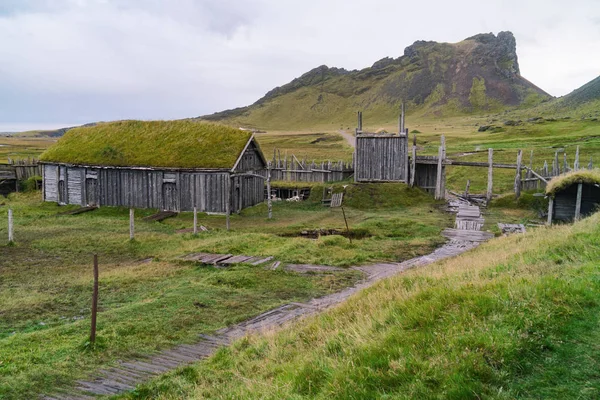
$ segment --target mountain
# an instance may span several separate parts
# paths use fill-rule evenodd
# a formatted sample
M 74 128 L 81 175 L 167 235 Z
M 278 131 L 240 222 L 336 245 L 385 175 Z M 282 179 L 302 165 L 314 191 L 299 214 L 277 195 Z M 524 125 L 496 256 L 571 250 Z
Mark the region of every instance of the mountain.
M 266 95 L 250 106 L 221 112 L 198 118 L 257 128 L 284 129 L 314 126 L 354 126 L 355 112 L 360 109 L 365 112 L 365 120 L 380 123 L 393 121 L 397 116 L 400 104 L 404 100 L 413 114 L 434 116 L 499 111 L 509 107 L 533 106 L 547 100 L 552 97 L 520 75 L 515 38 L 511 32 L 500 32 L 497 36 L 491 33 L 475 35 L 458 43 L 441 43 L 430 41 L 418 41 L 405 49 L 403 55 L 397 58 L 385 58 L 362 70 L 348 71 L 344 69 L 320 66 L 284 85 L 269 91 Z

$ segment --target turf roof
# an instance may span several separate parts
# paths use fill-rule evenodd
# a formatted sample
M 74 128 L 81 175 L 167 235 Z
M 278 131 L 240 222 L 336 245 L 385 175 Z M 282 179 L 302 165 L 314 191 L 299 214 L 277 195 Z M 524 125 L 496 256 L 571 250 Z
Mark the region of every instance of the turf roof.
M 115 122 L 103 123 L 90 127 L 81 127 L 70 130 L 54 145 L 44 152 L 40 159 L 46 162 L 55 162 L 84 165 L 186 168 L 232 168 L 252 135 L 251 132 L 240 130 L 220 124 L 188 120 L 168 121 L 144 121 L 129 120 Z
M 546 195 L 553 195 L 562 190 L 576 183 L 596 184 L 600 184 L 600 169 L 594 169 L 592 170 L 583 170 L 573 171 L 566 174 L 555 177 L 549 182 L 546 188 Z

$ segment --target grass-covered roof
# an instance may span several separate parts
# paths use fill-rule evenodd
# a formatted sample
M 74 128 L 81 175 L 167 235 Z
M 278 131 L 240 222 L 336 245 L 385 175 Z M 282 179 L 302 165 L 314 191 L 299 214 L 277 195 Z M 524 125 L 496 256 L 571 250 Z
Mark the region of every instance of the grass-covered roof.
M 594 169 L 592 170 L 583 170 L 573 171 L 566 174 L 555 177 L 549 182 L 546 188 L 546 195 L 553 195 L 562 190 L 576 183 L 596 184 L 600 184 L 600 169 Z
M 90 127 L 81 127 L 70 130 L 54 145 L 44 152 L 40 159 L 46 162 L 55 162 L 84 165 L 186 168 L 232 168 L 252 135 L 251 132 L 240 130 L 220 124 L 188 120 L 166 121 L 142 121 L 129 120 L 115 122 L 103 123 Z

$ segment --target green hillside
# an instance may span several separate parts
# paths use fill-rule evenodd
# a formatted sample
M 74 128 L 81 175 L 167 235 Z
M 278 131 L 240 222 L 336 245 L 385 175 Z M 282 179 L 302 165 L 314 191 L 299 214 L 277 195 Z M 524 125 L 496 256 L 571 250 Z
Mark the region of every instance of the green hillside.
M 240 340 L 232 347 L 223 349 L 210 359 L 166 376 L 125 397 L 135 399 L 369 399 L 595 399 L 600 397 L 600 328 L 600 271 L 599 267 L 600 213 L 573 225 L 538 229 L 526 234 L 496 239 L 469 253 L 440 263 L 416 269 L 384 281 L 356 295 L 340 306 L 277 332 Z
M 404 55 L 395 59 L 385 58 L 374 63 L 371 67 L 353 71 L 322 66 L 316 68 L 287 84 L 273 89 L 251 106 L 221 112 L 199 118 L 209 120 L 222 121 L 230 124 L 270 129 L 293 129 L 315 127 L 336 129 L 354 127 L 356 109 L 365 111 L 366 122 L 388 123 L 396 120 L 400 103 L 404 100 L 413 116 L 446 116 L 495 112 L 511 107 L 533 106 L 552 97 L 531 83 L 520 75 L 515 38 L 511 32 L 501 32 L 496 36 L 490 33 L 477 35 L 458 43 L 440 43 L 428 41 L 418 41 L 404 50 Z

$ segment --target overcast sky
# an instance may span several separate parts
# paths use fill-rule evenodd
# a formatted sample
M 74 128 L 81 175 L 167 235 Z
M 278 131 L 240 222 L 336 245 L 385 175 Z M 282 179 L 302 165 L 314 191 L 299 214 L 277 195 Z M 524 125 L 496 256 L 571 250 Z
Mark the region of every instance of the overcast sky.
M 284 84 L 312 68 L 323 64 L 351 69 L 363 68 L 386 56 L 397 57 L 416 40 L 455 42 L 478 33 L 510 30 L 515 34 L 522 75 L 554 96 L 563 95 L 600 75 L 600 2 L 596 0 L 456 0 L 452 1 L 346 0 L 0 0 L 0 132 L 17 128 L 55 127 L 92 121 L 130 118 L 163 119 L 190 117 L 250 104 L 274 87 Z

